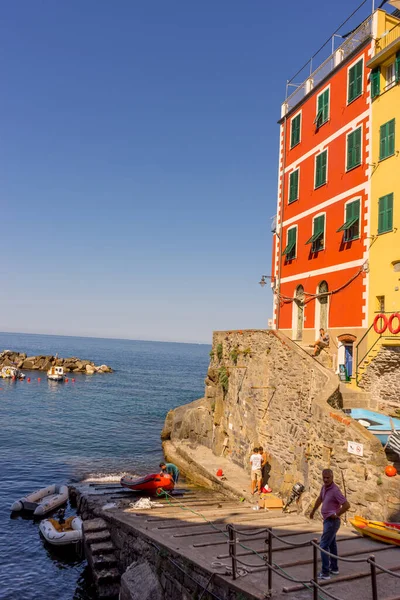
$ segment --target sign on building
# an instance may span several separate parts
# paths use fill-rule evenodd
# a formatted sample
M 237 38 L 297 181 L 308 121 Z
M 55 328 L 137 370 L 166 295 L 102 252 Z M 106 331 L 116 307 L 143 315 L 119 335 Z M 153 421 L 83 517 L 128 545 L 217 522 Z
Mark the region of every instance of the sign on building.
M 347 452 L 359 456 L 363 456 L 363 444 L 358 443 L 350 441 L 348 441 L 348 447 Z

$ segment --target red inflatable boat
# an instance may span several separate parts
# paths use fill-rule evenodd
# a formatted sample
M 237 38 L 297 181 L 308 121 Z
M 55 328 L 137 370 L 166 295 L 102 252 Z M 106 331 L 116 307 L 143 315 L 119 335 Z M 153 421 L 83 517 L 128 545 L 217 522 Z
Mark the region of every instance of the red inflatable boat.
M 164 474 L 150 474 L 141 478 L 134 478 L 130 475 L 127 475 L 122 478 L 120 482 L 122 486 L 130 489 L 134 491 L 143 491 L 152 494 L 156 494 L 160 490 L 170 491 L 174 489 L 174 482 L 172 476 L 166 473 Z

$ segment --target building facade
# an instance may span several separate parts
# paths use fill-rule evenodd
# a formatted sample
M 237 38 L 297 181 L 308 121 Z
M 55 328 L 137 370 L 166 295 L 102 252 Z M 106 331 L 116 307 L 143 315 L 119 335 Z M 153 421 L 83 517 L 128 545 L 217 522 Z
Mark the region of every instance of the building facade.
M 371 240 L 369 258 L 370 281 L 369 290 L 369 327 L 373 323 L 378 314 L 385 314 L 389 325 L 383 333 L 383 337 L 377 340 L 378 335 L 373 327 L 368 331 L 368 347 L 376 353 L 381 345 L 398 345 L 398 330 L 400 331 L 400 158 L 400 19 L 381 10 L 376 12 L 376 24 L 377 34 L 372 56 L 366 65 L 370 71 L 372 110 L 372 154 L 370 229 Z M 384 327 L 385 323 L 383 319 L 376 323 L 378 331 Z M 359 376 L 361 376 L 366 365 L 361 364 Z
M 368 328 L 370 200 L 371 196 L 371 100 L 368 62 L 372 56 L 374 18 L 372 14 L 307 80 L 283 105 L 280 126 L 280 150 L 277 216 L 273 243 L 274 311 L 274 327 L 281 330 L 293 339 L 308 344 L 318 339 L 320 327 L 329 330 L 332 341 L 338 345 L 338 359 L 351 373 L 354 344 L 361 339 Z

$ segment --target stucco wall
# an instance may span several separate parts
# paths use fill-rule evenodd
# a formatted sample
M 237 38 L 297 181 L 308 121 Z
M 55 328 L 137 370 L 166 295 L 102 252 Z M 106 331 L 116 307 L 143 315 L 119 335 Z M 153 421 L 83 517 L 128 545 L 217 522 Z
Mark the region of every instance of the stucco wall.
M 269 484 L 273 490 L 287 496 L 296 481 L 306 484 L 306 492 L 303 496 L 304 511 L 318 494 L 321 486 L 321 470 L 329 466 L 333 469 L 338 483 L 343 487 L 343 479 L 353 511 L 375 518 L 388 517 L 400 508 L 399 492 L 391 489 L 398 482 L 389 481 L 383 473 L 387 461 L 381 445 L 366 429 L 332 406 L 339 406 L 341 400 L 337 375 L 320 365 L 286 337 L 273 331 L 254 330 L 239 332 L 214 332 L 213 353 L 206 380 L 205 398 L 169 413 L 163 434 L 165 438 L 177 443 L 183 439 L 209 446 L 218 457 L 223 453 L 236 463 L 249 471 L 249 458 L 254 445 L 262 445 L 271 455 Z M 362 457 L 349 454 L 346 447 L 349 440 L 363 445 L 364 453 Z M 224 368 L 228 375 L 228 389 L 224 392 L 220 379 Z

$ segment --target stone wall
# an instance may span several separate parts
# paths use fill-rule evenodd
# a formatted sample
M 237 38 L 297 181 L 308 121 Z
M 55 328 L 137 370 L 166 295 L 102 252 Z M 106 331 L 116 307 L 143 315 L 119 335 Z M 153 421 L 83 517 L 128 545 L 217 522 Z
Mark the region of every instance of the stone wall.
M 359 385 L 364 389 L 370 393 L 372 400 L 377 402 L 378 411 L 393 413 L 393 409 L 400 409 L 400 398 L 399 394 L 400 386 L 400 346 L 382 346 L 375 358 L 371 361 L 367 367 Z
M 249 460 L 253 446 L 262 445 L 270 455 L 269 486 L 286 497 L 297 480 L 307 486 L 302 498 L 302 510 L 306 512 L 320 491 L 322 469 L 328 467 L 333 469 L 337 483 L 345 488 L 353 511 L 374 518 L 392 517 L 400 507 L 398 477 L 392 482 L 383 473 L 387 460 L 380 442 L 362 426 L 348 417 L 339 408 L 341 398 L 338 377 L 331 371 L 323 367 L 296 344 L 278 332 L 251 330 L 214 333 L 210 365 L 205 382 L 205 398 L 170 412 L 167 416 L 162 438 L 178 444 L 181 439 L 208 446 L 218 457 L 222 454 L 249 471 Z M 348 453 L 348 440 L 363 445 L 363 456 L 359 457 Z

